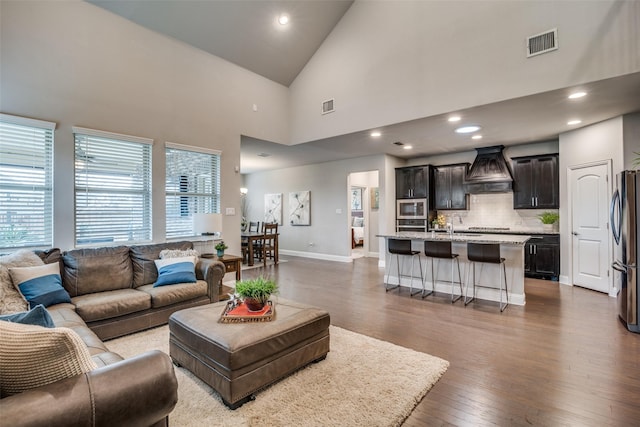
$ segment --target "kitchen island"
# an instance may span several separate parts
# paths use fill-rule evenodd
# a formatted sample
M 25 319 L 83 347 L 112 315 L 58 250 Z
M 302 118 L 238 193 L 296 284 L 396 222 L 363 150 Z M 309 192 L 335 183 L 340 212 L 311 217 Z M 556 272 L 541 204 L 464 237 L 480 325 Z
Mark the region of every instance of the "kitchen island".
M 387 238 L 407 239 L 412 241 L 412 248 L 421 252 L 421 261 L 426 288 L 431 289 L 431 261 L 424 256 L 424 241 L 452 240 L 452 252 L 459 254 L 459 259 L 464 291 L 466 283 L 469 283 L 469 293 L 472 293 L 472 269 L 467 257 L 466 242 L 487 243 L 498 243 L 501 247 L 501 256 L 505 259 L 509 304 L 525 305 L 524 280 L 524 247 L 530 236 L 526 235 L 504 234 L 451 233 L 413 232 L 397 232 L 395 233 L 381 234 L 377 236 L 385 238 L 385 279 L 389 272 L 389 284 L 398 284 L 397 270 L 394 262 L 393 269 L 389 271 L 391 256 L 387 249 Z M 478 287 L 476 291 L 476 298 L 485 300 L 500 301 L 499 288 L 501 270 L 497 265 L 479 264 L 476 268 L 476 283 L 484 287 Z M 449 294 L 451 290 L 451 262 L 447 260 L 435 259 L 434 264 L 436 280 L 435 292 Z M 411 279 L 403 275 L 410 275 L 411 262 L 405 262 L 401 273 L 402 277 L 399 285 L 409 288 Z M 419 286 L 419 272 L 415 270 L 414 287 Z M 457 281 L 457 271 L 455 271 L 453 280 Z M 459 289 L 456 284 L 454 294 Z

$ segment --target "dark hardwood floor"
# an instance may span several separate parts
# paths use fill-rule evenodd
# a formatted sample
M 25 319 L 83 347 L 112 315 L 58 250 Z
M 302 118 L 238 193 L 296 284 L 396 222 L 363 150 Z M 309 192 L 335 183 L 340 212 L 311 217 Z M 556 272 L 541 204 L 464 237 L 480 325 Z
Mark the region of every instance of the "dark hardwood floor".
M 580 288 L 560 285 L 556 282 L 527 279 L 525 285 L 527 304 L 523 306 L 510 306 L 501 314 L 495 302 L 474 302 L 465 307 L 460 300 L 452 305 L 445 294 L 410 298 L 407 289 L 384 292 L 382 271 L 377 266 L 377 259 L 361 258 L 350 264 L 287 256 L 288 262 L 243 272 L 243 279 L 268 274 L 279 283 L 281 297 L 322 307 L 330 312 L 333 325 L 443 358 L 451 362 L 448 371 L 430 391 L 406 421 L 404 426 L 432 426 L 449 425 L 472 426 L 494 425 L 505 426 L 640 426 L 640 334 L 629 333 L 618 320 L 616 300 L 603 294 Z M 403 363 L 403 360 L 390 360 L 389 364 Z

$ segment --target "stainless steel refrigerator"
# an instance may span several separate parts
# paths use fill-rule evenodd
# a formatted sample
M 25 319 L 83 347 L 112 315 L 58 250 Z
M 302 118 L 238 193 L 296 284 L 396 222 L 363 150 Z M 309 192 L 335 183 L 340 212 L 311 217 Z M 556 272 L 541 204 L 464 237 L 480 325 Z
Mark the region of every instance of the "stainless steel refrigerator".
M 638 221 L 640 210 L 640 171 L 623 171 L 617 175 L 617 187 L 612 198 L 610 211 L 612 232 L 615 243 L 614 261 L 612 266 L 617 272 L 618 286 L 619 317 L 629 331 L 640 333 L 639 312 L 640 314 L 639 297 L 640 290 L 638 278 L 638 256 L 640 249 L 638 230 Z

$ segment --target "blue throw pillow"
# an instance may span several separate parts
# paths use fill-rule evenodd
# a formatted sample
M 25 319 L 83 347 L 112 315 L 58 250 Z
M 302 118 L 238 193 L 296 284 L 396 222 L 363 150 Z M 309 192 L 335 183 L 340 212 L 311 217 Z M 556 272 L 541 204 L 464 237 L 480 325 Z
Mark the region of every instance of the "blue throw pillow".
M 0 321 L 6 321 L 14 323 L 29 324 L 51 328 L 56 327 L 50 315 L 46 309 L 41 303 L 29 311 L 5 315 L 0 315 Z
M 195 268 L 196 257 L 192 256 L 186 256 L 188 257 L 169 258 L 154 261 L 158 270 L 158 278 L 152 287 L 156 287 L 181 283 L 196 283 Z
M 29 303 L 30 309 L 41 303 L 46 307 L 60 303 L 70 303 L 71 301 L 69 294 L 62 286 L 58 263 L 54 263 L 33 267 L 20 267 L 10 268 L 9 271 L 14 285 L 23 297 Z

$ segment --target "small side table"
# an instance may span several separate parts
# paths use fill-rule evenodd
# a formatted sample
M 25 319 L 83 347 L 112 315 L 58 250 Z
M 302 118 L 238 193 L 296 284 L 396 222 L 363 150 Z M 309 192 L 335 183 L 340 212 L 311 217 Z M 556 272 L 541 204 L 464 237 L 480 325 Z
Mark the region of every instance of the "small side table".
M 235 272 L 236 278 L 237 281 L 241 280 L 241 271 L 242 257 L 230 254 L 226 254 L 221 257 L 218 257 L 214 254 L 206 254 L 200 255 L 204 258 L 210 258 L 217 259 L 225 265 L 226 273 Z

